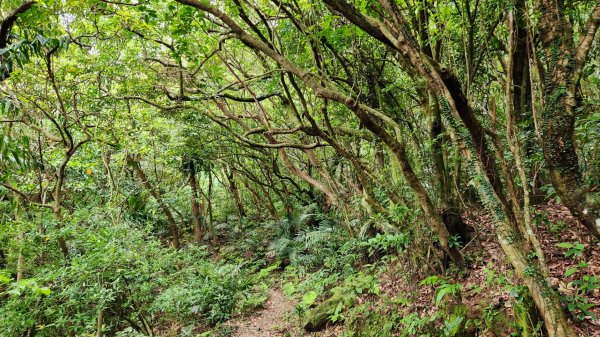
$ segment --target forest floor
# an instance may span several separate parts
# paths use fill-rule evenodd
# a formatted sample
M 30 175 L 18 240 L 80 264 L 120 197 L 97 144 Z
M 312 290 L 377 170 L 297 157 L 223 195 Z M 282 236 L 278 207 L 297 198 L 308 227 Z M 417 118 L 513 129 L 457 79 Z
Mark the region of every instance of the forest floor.
M 600 318 L 600 287 L 585 294 L 578 293 L 573 283 L 585 275 L 598 279 L 600 275 L 600 244 L 594 244 L 589 236 L 580 230 L 581 226 L 564 206 L 553 203 L 536 205 L 536 211 L 545 213 L 544 220 L 534 220 L 532 226 L 541 244 L 549 270 L 549 276 L 552 286 L 566 297 L 576 298 L 589 304 L 589 311 Z M 453 280 L 463 285 L 462 303 L 467 305 L 468 311 L 467 316 L 473 318 L 481 318 L 486 305 L 492 305 L 496 308 L 510 309 L 514 301 L 505 284 L 500 283 L 517 284 L 523 283 L 514 274 L 493 232 L 493 221 L 486 211 L 473 211 L 462 215 L 466 223 L 475 228 L 478 234 L 475 241 L 463 249 L 463 253 L 472 259 L 465 273 Z M 416 289 L 397 276 L 403 272 L 393 269 L 380 277 L 382 293 L 392 296 L 403 293 L 409 293 Z M 418 312 L 420 317 L 432 314 L 437 308 L 430 304 L 436 292 L 430 287 L 416 287 L 417 296 L 411 306 L 410 312 Z M 568 319 L 573 321 L 577 336 L 600 337 L 600 319 L 593 320 L 588 315 L 583 320 L 575 318 L 573 314 L 580 311 L 576 309 L 573 313 L 567 313 Z M 567 249 L 558 247 L 562 243 L 583 243 L 585 248 L 580 251 L 573 250 L 573 256 L 568 256 Z M 587 265 L 569 276 L 564 276 L 568 269 L 575 267 L 579 262 Z M 514 320 L 512 310 L 505 310 L 509 321 Z
M 271 289 L 269 292 L 269 298 L 262 309 L 256 312 L 252 316 L 246 317 L 232 324 L 236 327 L 235 337 L 266 337 L 285 336 L 287 328 L 289 324 L 288 318 L 293 310 L 294 304 L 286 298 L 280 289 Z
M 572 283 L 586 274 L 591 276 L 600 277 L 600 245 L 592 243 L 590 238 L 582 234 L 576 221 L 563 206 L 551 203 L 536 206 L 537 211 L 545 213 L 544 220 L 534 220 L 534 229 L 542 245 L 550 272 L 550 279 L 553 286 L 561 291 L 562 295 L 579 297 L 592 305 L 589 311 L 600 317 L 600 289 L 594 289 L 583 296 L 577 293 Z M 521 283 L 511 272 L 512 268 L 504 257 L 502 250 L 492 232 L 493 222 L 489 215 L 481 211 L 463 215 L 467 224 L 475 228 L 478 234 L 476 239 L 462 251 L 472 259 L 469 268 L 454 280 L 464 286 L 462 301 L 468 308 L 467 316 L 473 318 L 482 317 L 485 307 L 491 305 L 495 308 L 504 308 L 507 328 L 514 319 L 511 307 L 514 301 L 506 286 Z M 315 333 L 309 333 L 302 329 L 298 316 L 294 312 L 295 302 L 284 295 L 279 285 L 274 285 L 269 291 L 269 299 L 264 303 L 262 308 L 228 323 L 234 332 L 232 336 L 237 337 L 317 337 L 328 337 L 339 336 L 344 324 L 330 325 L 323 330 Z M 420 318 L 430 315 L 437 309 L 431 302 L 435 291 L 430 287 L 419 287 L 398 276 L 406 273 L 401 261 L 396 265 L 390 265 L 390 270 L 379 276 L 382 297 L 394 298 L 401 294 L 414 294 L 413 302 L 401 309 L 407 313 L 416 312 Z M 569 319 L 573 321 L 578 336 L 600 337 L 600 320 L 592 320 L 588 317 L 583 320 L 578 320 L 569 313 Z M 566 256 L 566 249 L 558 247 L 560 243 L 582 242 L 586 248 L 573 256 Z M 568 269 L 583 261 L 588 265 L 569 276 L 564 276 Z M 358 301 L 364 303 L 375 300 L 366 295 Z
M 298 320 L 293 312 L 295 304 L 287 297 L 286 297 L 278 286 L 269 290 L 269 299 L 264 303 L 263 308 L 258 310 L 247 316 L 241 317 L 228 324 L 236 329 L 231 337 L 335 337 L 339 335 L 341 326 L 331 326 L 327 327 L 321 331 L 312 333 L 307 332 L 298 326 Z

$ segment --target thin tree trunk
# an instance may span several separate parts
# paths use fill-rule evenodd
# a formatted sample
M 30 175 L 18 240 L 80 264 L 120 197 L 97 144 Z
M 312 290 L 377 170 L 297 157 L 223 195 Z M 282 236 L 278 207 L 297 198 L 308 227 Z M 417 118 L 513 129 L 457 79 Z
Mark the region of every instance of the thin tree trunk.
M 510 225 L 504 223 L 496 229 L 498 239 L 504 252 L 515 269 L 524 281 L 529 290 L 538 310 L 544 321 L 549 336 L 558 337 L 574 337 L 576 336 L 562 309 L 561 303 L 558 294 L 551 286 L 542 273 L 534 272 L 532 274 L 531 262 L 525 254 L 526 250 L 521 247 L 515 242 Z
M 178 227 L 174 218 L 169 208 L 163 200 L 160 194 L 157 189 L 152 186 L 143 170 L 142 170 L 138 159 L 133 155 L 128 155 L 127 161 L 133 168 L 145 189 L 147 189 L 157 202 L 159 206 L 165 215 L 170 228 L 171 233 L 172 237 L 172 244 L 175 249 L 180 249 L 179 232 Z
M 57 228 L 58 230 L 62 229 L 63 218 L 62 213 L 62 196 L 63 198 L 62 186 L 64 182 L 66 171 L 66 167 L 72 155 L 69 150 L 66 157 L 61 164 L 57 173 L 57 180 L 56 185 L 54 191 L 54 202 L 52 206 L 53 215 L 57 223 Z M 69 259 L 69 250 L 67 245 L 66 240 L 61 234 L 58 239 L 59 247 L 61 250 L 65 259 Z
M 7 265 L 7 261 L 6 254 L 2 247 L 0 247 L 0 269 L 5 269 Z
M 524 111 L 523 111 L 525 96 L 524 98 L 523 88 L 515 89 L 523 85 L 524 80 L 523 77 L 525 69 L 522 69 L 523 65 L 519 57 L 524 57 L 517 50 L 522 47 L 521 40 L 518 35 L 523 33 L 522 29 L 518 29 L 519 23 L 515 16 L 515 12 L 511 10 L 509 14 L 509 41 L 508 45 L 509 55 L 506 84 L 505 93 L 505 106 L 507 118 L 506 127 L 507 125 L 506 135 L 508 146 L 514 157 L 515 163 L 522 189 L 522 207 L 519 212 L 521 216 L 519 219 L 522 223 L 522 234 L 532 245 L 538 257 L 543 276 L 548 277 L 548 270 L 541 244 L 537 238 L 531 226 L 530 201 L 529 193 L 530 189 L 528 182 L 525 166 L 522 161 L 521 145 L 519 141 L 518 122 Z M 515 207 L 521 206 L 515 202 Z M 521 68 L 516 72 L 515 67 Z
M 105 310 L 101 309 L 98 311 L 97 320 L 97 330 L 96 337 L 103 337 L 103 325 L 104 311 Z
M 111 154 L 110 152 L 106 152 L 102 154 L 102 161 L 105 168 L 109 185 L 110 191 L 109 189 L 110 195 L 109 201 L 110 200 L 112 200 L 114 195 L 115 195 L 115 181 L 114 179 L 112 170 L 110 166 L 111 164 Z
M 17 227 L 19 231 L 18 240 L 18 245 L 17 268 L 17 272 L 16 281 L 18 282 L 24 279 L 25 267 L 25 259 L 23 253 L 24 239 L 24 235 L 21 229 Z M 19 224 L 20 220 L 20 198 L 15 192 L 16 208 L 15 206 L 14 218 L 16 223 Z
M 226 170 L 225 175 L 228 181 L 229 185 L 229 190 L 236 205 L 239 217 L 237 221 L 241 221 L 242 218 L 246 217 L 246 214 L 242 200 L 239 189 L 235 180 L 234 173 L 230 170 Z
M 57 228 L 59 231 L 62 227 L 63 218 L 61 210 L 61 206 L 56 199 L 53 208 L 53 215 L 57 222 Z M 67 258 L 69 257 L 69 251 L 66 240 L 61 234 L 58 239 L 59 247 L 64 257 Z
M 430 134 L 431 148 L 433 159 L 433 166 L 435 178 L 439 190 L 437 206 L 441 209 L 445 209 L 454 207 L 450 193 L 449 177 L 445 167 L 443 148 L 443 127 L 442 120 L 437 98 L 433 92 L 429 91 L 427 93 L 426 111 L 428 111 L 431 119 L 430 128 Z
M 194 233 L 194 239 L 195 243 L 200 244 L 202 240 L 203 224 L 203 216 L 201 210 L 201 206 L 199 202 L 198 185 L 196 175 L 196 169 L 195 164 L 193 160 L 189 160 L 189 180 L 188 180 L 191 190 L 191 201 L 193 217 Z
M 213 173 L 211 168 L 209 168 L 208 173 L 208 189 L 207 194 L 208 218 L 208 225 L 210 229 L 213 242 L 216 242 L 216 235 L 214 225 L 213 207 L 212 203 L 213 181 Z

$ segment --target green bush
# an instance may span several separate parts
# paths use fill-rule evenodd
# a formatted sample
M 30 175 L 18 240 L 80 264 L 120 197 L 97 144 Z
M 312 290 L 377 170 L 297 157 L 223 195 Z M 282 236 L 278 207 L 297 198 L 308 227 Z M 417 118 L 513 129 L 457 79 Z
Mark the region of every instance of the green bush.
M 253 286 L 252 268 L 244 268 L 236 264 L 212 262 L 204 247 L 186 247 L 178 251 L 164 247 L 158 240 L 150 238 L 149 231 L 130 223 L 116 226 L 100 221 L 93 230 L 88 229 L 77 232 L 70 244 L 77 249 L 67 263 L 49 263 L 37 269 L 24 280 L 16 282 L 0 270 L 0 332 L 0 336 L 13 337 L 25 335 L 31 330 L 35 330 L 38 337 L 64 336 L 69 331 L 79 335 L 94 333 L 99 312 L 103 311 L 105 335 L 152 335 L 163 323 L 176 321 L 184 325 L 207 326 L 227 320 L 243 302 Z

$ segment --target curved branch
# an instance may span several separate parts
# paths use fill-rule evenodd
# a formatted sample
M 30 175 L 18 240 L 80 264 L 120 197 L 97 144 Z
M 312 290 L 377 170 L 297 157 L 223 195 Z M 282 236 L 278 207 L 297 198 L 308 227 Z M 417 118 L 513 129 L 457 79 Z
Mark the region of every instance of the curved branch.
M 238 139 L 247 144 L 253 147 L 268 148 L 274 149 L 293 148 L 306 150 L 318 148 L 327 146 L 326 144 L 322 144 L 318 142 L 310 144 L 298 144 L 286 142 L 268 143 L 261 143 L 253 141 L 249 139 L 244 135 L 240 135 L 233 130 L 229 125 L 210 113 L 206 112 L 205 115 L 218 124 L 224 128 L 231 134 Z M 263 131 L 249 130 L 250 134 L 255 133 L 261 132 Z
M 6 48 L 8 41 L 8 36 L 12 27 L 20 14 L 22 14 L 29 10 L 35 4 L 34 0 L 30 1 L 25 1 L 18 7 L 6 16 L 2 21 L 0 28 L 0 49 Z
M 262 101 L 270 98 L 276 96 L 283 96 L 277 92 L 255 97 L 241 97 L 230 94 L 225 93 L 212 95 L 211 96 L 197 97 L 184 95 L 182 96 L 174 96 L 170 94 L 167 90 L 164 90 L 165 94 L 170 100 L 177 101 L 203 101 L 224 98 L 239 102 L 246 103 L 254 103 L 258 101 Z
M 577 83 L 580 77 L 587 58 L 591 49 L 594 40 L 598 30 L 600 26 L 600 4 L 597 4 L 591 14 L 586 25 L 585 31 L 583 32 L 578 46 L 575 52 L 576 65 L 574 75 Z
M 171 44 L 166 42 L 159 39 L 155 39 L 147 37 L 146 35 L 133 29 L 129 27 L 124 28 L 130 32 L 145 40 L 151 41 L 159 44 L 164 46 L 169 49 L 169 50 L 174 51 L 174 46 Z
M 267 133 L 272 135 L 281 134 L 292 134 L 304 129 L 302 127 L 298 127 L 290 129 L 269 129 L 265 127 L 260 127 L 258 128 L 252 129 L 247 131 L 244 135 L 246 137 L 253 134 L 263 133 Z
M 15 187 L 7 183 L 0 182 L 0 186 L 4 187 L 9 190 L 19 195 L 24 203 L 37 206 L 39 207 L 52 209 L 54 207 L 50 204 L 44 204 L 31 201 L 30 196 L 21 191 Z

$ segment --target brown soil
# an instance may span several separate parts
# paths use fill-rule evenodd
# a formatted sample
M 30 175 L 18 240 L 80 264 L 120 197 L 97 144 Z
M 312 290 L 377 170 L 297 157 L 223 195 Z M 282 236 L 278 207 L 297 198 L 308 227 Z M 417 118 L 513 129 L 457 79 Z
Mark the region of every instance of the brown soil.
M 279 289 L 271 289 L 269 300 L 264 304 L 265 308 L 248 317 L 237 323 L 237 330 L 234 337 L 264 337 L 285 336 L 288 324 L 287 316 L 294 307 L 293 303 L 286 299 Z

